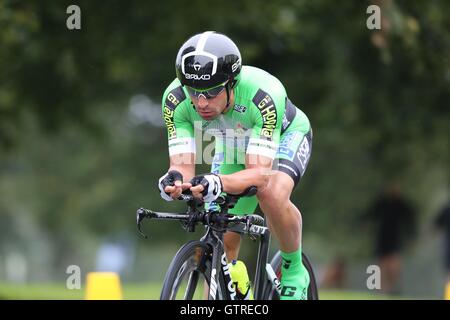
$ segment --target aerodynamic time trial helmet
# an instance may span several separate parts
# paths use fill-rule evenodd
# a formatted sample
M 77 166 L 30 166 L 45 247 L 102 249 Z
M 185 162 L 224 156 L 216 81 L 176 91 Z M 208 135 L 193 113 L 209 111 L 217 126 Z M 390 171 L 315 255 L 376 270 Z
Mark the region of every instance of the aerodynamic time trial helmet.
M 212 31 L 207 31 L 193 36 L 186 41 L 181 47 L 178 52 L 176 60 L 176 74 L 181 84 L 192 90 L 192 92 L 200 92 L 217 87 L 218 88 L 225 86 L 231 88 L 237 83 L 242 66 L 241 55 L 235 43 L 228 37 L 223 34 Z

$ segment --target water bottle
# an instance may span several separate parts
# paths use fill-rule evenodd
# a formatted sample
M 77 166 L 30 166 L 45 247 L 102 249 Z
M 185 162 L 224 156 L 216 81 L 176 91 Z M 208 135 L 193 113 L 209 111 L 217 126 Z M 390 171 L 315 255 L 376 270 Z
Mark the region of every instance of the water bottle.
M 233 260 L 229 265 L 230 274 L 235 288 L 237 293 L 237 297 L 241 300 L 254 300 L 253 294 L 251 289 L 251 285 L 245 264 L 239 260 Z

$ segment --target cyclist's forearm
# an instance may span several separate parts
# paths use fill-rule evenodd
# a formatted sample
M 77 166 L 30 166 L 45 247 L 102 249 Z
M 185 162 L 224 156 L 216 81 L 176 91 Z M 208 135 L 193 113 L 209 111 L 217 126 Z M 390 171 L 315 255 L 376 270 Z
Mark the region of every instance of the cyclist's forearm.
M 182 154 L 178 155 L 174 155 L 170 157 L 170 167 L 168 171 L 174 170 L 178 171 L 182 174 L 184 182 L 187 182 L 191 180 L 195 175 L 195 159 L 194 154 Z
M 194 177 L 195 173 L 195 167 L 191 168 L 187 166 L 171 166 L 168 170 L 168 171 L 175 170 L 181 173 L 183 177 L 183 182 L 188 182 Z
M 248 187 L 252 186 L 256 186 L 260 190 L 264 189 L 267 185 L 270 175 L 270 170 L 262 168 L 254 168 L 250 169 L 246 169 L 232 174 L 226 175 L 219 175 L 222 181 L 223 187 L 223 191 L 229 193 L 238 194 L 244 192 Z

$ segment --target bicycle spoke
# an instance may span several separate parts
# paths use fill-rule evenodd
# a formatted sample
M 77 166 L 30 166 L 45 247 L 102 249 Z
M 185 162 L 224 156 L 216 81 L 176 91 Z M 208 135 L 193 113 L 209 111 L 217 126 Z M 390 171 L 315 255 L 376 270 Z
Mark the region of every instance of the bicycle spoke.
M 189 260 L 185 262 L 180 269 L 175 280 L 172 288 L 171 299 L 174 299 L 174 295 L 175 297 L 179 289 L 181 283 L 184 277 L 185 272 L 187 265 L 189 262 Z
M 190 274 L 187 286 L 184 298 L 184 300 L 192 300 L 193 297 L 196 289 L 199 277 L 199 272 L 195 270 Z
M 175 299 L 183 297 L 184 300 L 189 300 L 193 299 L 198 284 L 199 276 L 200 272 L 198 271 L 199 265 L 199 260 L 196 254 L 183 263 L 183 264 L 180 268 L 174 280 L 171 290 L 170 299 L 175 300 Z M 182 296 L 181 293 L 185 290 Z M 183 285 L 186 284 L 186 287 Z

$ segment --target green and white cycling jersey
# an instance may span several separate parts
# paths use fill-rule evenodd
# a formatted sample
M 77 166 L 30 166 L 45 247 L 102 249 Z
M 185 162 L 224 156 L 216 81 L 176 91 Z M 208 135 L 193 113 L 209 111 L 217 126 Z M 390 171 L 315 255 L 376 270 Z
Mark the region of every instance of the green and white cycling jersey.
M 215 153 L 211 171 L 215 173 L 228 174 L 245 169 L 245 154 L 261 155 L 274 159 L 274 169 L 284 172 L 291 176 L 296 185 L 305 171 L 310 156 L 312 145 L 312 132 L 309 120 L 305 114 L 291 103 L 287 96 L 285 88 L 279 80 L 265 71 L 255 67 L 243 66 L 239 76 L 239 80 L 234 88 L 234 105 L 226 112 L 215 119 L 210 121 L 205 120 L 197 113 L 188 93 L 176 78 L 165 90 L 162 101 L 162 110 L 164 119 L 168 132 L 169 156 L 184 153 L 196 153 L 196 137 L 203 137 L 205 133 L 215 137 Z M 251 198 L 242 198 L 237 206 L 242 203 Z

